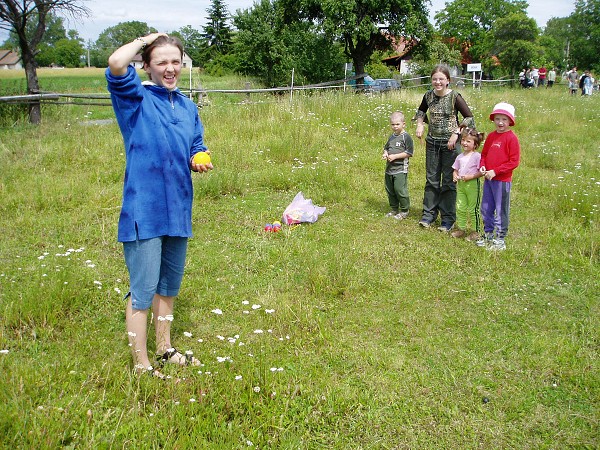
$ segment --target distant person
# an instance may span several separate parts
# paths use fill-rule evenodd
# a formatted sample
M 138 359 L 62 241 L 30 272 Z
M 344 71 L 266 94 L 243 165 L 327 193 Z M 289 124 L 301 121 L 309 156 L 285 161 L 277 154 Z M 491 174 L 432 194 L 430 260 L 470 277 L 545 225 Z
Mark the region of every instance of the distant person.
M 556 80 L 556 71 L 554 67 L 548 71 L 547 80 L 547 88 L 552 88 Z
M 577 72 L 577 67 L 573 67 L 569 72 L 568 71 L 566 77 L 569 87 L 569 91 L 571 95 L 576 95 L 578 90 L 578 84 L 579 76 Z
M 474 129 L 464 128 L 461 134 L 461 141 L 462 153 L 458 155 L 453 165 L 454 172 L 453 179 L 457 186 L 456 213 L 456 230 L 451 233 L 451 237 L 461 238 L 466 236 L 468 240 L 476 241 L 481 235 L 480 213 L 481 199 L 481 183 L 480 178 L 484 174 L 479 170 L 479 166 L 481 155 L 476 150 L 480 145 L 484 138 L 484 134 Z M 467 234 L 467 223 L 469 219 L 472 232 Z
M 539 85 L 541 86 L 546 86 L 547 70 L 543 64 L 538 70 L 539 74 Z
M 581 94 L 582 96 L 586 95 L 591 96 L 593 91 L 593 87 L 594 79 L 593 79 L 589 70 L 585 70 L 583 75 L 581 76 L 579 84 L 580 87 L 582 92 Z
M 177 89 L 177 82 L 181 73 L 183 50 L 180 40 L 162 33 L 153 33 L 136 39 L 118 48 L 109 58 L 106 77 L 113 107 L 125 144 L 126 164 L 122 204 L 118 227 L 118 240 L 123 243 L 125 262 L 129 273 L 130 283 L 125 318 L 135 371 L 163 379 L 167 377 L 158 368 L 153 367 L 147 348 L 147 333 L 148 311 L 152 306 L 156 336 L 156 364 L 200 365 L 200 361 L 187 352 L 183 354 L 171 345 L 171 323 L 173 318 L 174 300 L 179 291 L 184 271 L 188 239 L 192 234 L 191 216 L 193 193 L 191 171 L 206 172 L 212 169 L 212 164 L 196 164 L 191 161 L 195 153 L 207 151 L 203 138 L 204 129 L 195 104 Z M 143 83 L 130 63 L 135 55 L 142 50 L 143 68 L 150 80 Z
M 539 71 L 534 65 L 531 70 L 531 78 L 533 81 L 533 87 L 537 88 L 539 83 Z
M 515 125 L 515 109 L 513 105 L 504 102 L 496 104 L 489 118 L 495 123 L 495 129 L 487 137 L 481 154 L 480 169 L 485 178 L 481 208 L 484 227 L 484 235 L 476 242 L 478 246 L 492 250 L 501 251 L 506 249 L 505 238 L 508 232 L 509 224 L 510 196 L 512 185 L 512 173 L 518 166 L 520 162 L 520 143 L 514 132 L 508 128 Z
M 533 81 L 531 78 L 531 73 L 530 69 L 526 68 L 524 68 L 519 75 L 519 80 L 523 88 L 529 88 L 533 87 Z
M 527 87 L 525 74 L 527 70 L 523 69 L 522 69 L 519 74 L 518 76 L 520 85 L 524 88 L 526 88 Z
M 409 160 L 413 154 L 413 141 L 411 137 L 405 130 L 405 118 L 403 112 L 398 111 L 391 113 L 390 120 L 390 124 L 392 131 L 384 147 L 382 158 L 386 161 L 386 165 L 384 181 L 389 204 L 391 210 L 385 217 L 393 217 L 399 220 L 405 219 L 409 213 L 410 201 L 408 187 L 408 172 Z
M 531 70 L 530 68 L 526 68 L 525 73 L 525 77 L 527 81 L 526 85 L 529 89 L 530 88 L 534 86 L 533 78 L 532 80 Z
M 459 92 L 448 88 L 451 81 L 448 67 L 444 65 L 437 65 L 431 73 L 432 89 L 425 93 L 415 116 L 417 124 L 416 135 L 420 140 L 424 134 L 424 124 L 428 122 L 428 130 L 426 140 L 426 182 L 424 193 L 422 217 L 418 225 L 428 229 L 440 214 L 441 223 L 437 230 L 449 232 L 452 228 L 456 219 L 456 185 L 453 181 L 453 170 L 452 165 L 460 151 L 458 140 L 461 128 L 475 126 L 473 115 L 467 104 Z M 463 116 L 463 120 L 459 123 L 458 112 Z

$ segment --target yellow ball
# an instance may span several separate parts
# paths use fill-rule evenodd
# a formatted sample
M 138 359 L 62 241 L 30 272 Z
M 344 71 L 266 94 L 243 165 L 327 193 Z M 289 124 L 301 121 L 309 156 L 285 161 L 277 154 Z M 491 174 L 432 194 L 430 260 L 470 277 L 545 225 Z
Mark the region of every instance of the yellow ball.
M 193 162 L 196 164 L 206 165 L 210 163 L 211 159 L 209 154 L 205 152 L 199 152 L 194 155 Z

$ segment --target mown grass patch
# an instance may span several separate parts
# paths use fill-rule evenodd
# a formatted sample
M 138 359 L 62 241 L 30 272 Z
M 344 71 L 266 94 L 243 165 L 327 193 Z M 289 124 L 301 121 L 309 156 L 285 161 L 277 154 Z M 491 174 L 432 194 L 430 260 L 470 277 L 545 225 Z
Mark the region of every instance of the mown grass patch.
M 89 125 L 95 117 L 111 117 L 110 108 L 73 106 L 49 111 L 37 129 L 24 125 L 0 129 L 0 231 L 0 371 L 0 446 L 23 448 L 83 447 L 298 448 L 594 448 L 598 446 L 599 369 L 598 364 L 598 205 L 600 186 L 598 135 L 598 98 L 569 97 L 564 89 L 463 91 L 482 132 L 493 130 L 487 116 L 496 102 L 509 101 L 517 106 L 517 131 L 524 154 L 514 178 L 508 251 L 496 254 L 417 226 L 424 183 L 424 145 L 418 141 L 410 169 L 411 216 L 402 222 L 387 220 L 381 151 L 389 132 L 389 114 L 398 108 L 411 118 L 423 92 L 405 90 L 391 95 L 370 97 L 346 93 L 294 94 L 294 98 L 254 96 L 237 105 L 216 96 L 200 110 L 216 170 L 195 178 L 194 237 L 190 242 L 186 277 L 176 307 L 173 337 L 178 348 L 192 350 L 205 364 L 200 369 L 167 367 L 178 383 L 133 377 L 124 324 L 124 295 L 128 287 L 121 246 L 115 241 L 125 157 L 117 124 Z M 278 219 L 298 190 L 327 210 L 315 224 L 284 228 L 280 233 L 264 233 L 263 224 Z

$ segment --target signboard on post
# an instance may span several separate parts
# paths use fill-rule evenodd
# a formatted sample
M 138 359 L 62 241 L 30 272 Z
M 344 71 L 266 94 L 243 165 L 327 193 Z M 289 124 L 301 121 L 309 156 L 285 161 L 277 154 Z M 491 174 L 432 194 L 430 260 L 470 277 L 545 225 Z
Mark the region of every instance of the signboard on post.
M 467 72 L 472 72 L 473 74 L 473 86 L 474 88 L 480 86 L 480 85 L 481 84 L 476 82 L 476 72 L 480 72 L 481 74 L 482 69 L 481 63 L 474 63 L 470 64 L 467 64 Z M 481 75 L 480 76 L 480 81 L 481 79 Z

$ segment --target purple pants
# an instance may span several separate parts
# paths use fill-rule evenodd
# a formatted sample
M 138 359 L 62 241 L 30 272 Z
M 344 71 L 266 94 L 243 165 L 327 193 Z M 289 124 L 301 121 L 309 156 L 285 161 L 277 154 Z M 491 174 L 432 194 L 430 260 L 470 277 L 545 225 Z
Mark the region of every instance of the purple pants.
M 481 210 L 484 226 L 484 232 L 487 234 L 492 234 L 495 232 L 497 238 L 502 239 L 507 235 L 509 223 L 510 197 L 512 182 L 489 180 L 486 179 L 484 183 L 483 194 L 481 206 Z

